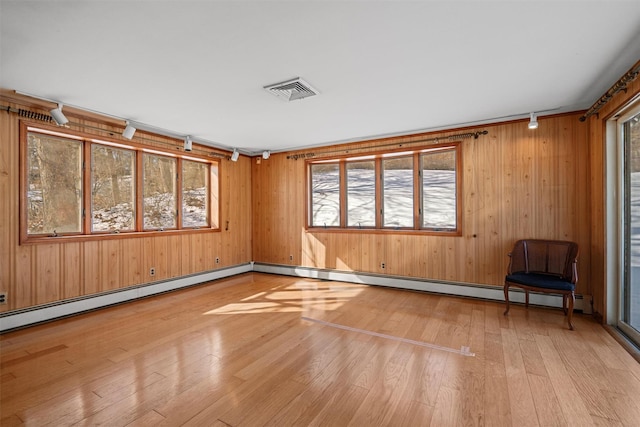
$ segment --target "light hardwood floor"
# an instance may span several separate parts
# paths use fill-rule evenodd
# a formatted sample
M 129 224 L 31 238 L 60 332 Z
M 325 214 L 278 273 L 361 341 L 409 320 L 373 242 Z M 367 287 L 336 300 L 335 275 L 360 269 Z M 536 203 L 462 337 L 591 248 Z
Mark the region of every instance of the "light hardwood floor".
M 514 305 L 508 317 L 503 316 L 504 304 L 382 288 L 252 273 L 1 335 L 1 425 L 109 425 L 296 426 L 319 425 L 337 426 L 562 425 L 640 425 L 640 365 L 600 326 L 584 315 L 574 316 L 576 331 L 568 331 L 562 311 Z M 306 319 L 311 319 L 420 342 L 424 345 L 342 329 Z M 466 346 L 474 356 L 459 353 Z

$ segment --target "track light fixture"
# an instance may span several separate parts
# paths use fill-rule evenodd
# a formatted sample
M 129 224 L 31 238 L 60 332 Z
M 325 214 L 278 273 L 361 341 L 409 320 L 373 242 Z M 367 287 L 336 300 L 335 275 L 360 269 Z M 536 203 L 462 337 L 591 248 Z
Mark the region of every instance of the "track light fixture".
M 265 150 L 262 155 L 262 158 L 266 160 L 267 159 L 270 157 L 270 151 L 266 150 Z
M 184 151 L 192 151 L 192 141 L 190 136 L 188 136 L 185 138 L 184 145 Z
M 50 109 L 50 113 L 52 117 L 58 126 L 66 125 L 69 121 L 63 113 L 62 111 L 63 105 L 62 103 L 58 103 L 58 107 L 51 110 Z
M 530 121 L 528 125 L 528 128 L 531 129 L 536 129 L 538 128 L 538 124 L 536 116 L 536 114 L 532 112 L 531 114 L 530 112 Z
M 234 149 L 230 159 L 234 162 L 238 162 L 237 161 L 239 157 L 239 151 L 238 153 L 237 149 Z
M 126 121 L 126 126 L 123 131 L 122 134 L 123 137 L 129 140 L 131 140 L 135 133 L 137 129 L 130 124 L 129 121 Z

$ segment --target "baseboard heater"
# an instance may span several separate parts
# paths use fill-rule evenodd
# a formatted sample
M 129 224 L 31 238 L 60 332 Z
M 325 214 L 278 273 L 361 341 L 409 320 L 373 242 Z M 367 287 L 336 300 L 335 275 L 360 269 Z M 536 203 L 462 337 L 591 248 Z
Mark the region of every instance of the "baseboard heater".
M 368 273 L 333 270 L 259 263 L 255 262 L 253 268 L 253 272 L 260 272 L 292 276 L 345 282 L 412 290 L 489 300 L 504 301 L 504 292 L 502 287 L 468 283 L 437 281 L 426 279 L 383 275 Z M 562 295 L 530 292 L 529 304 L 534 305 L 558 308 L 562 308 Z M 591 303 L 581 295 L 576 295 L 574 310 L 591 313 Z M 511 289 L 509 292 L 510 302 L 525 303 L 525 293 L 520 289 Z
M 260 263 L 251 262 L 226 268 L 206 272 L 127 288 L 48 304 L 0 313 L 0 333 L 117 304 L 196 285 L 248 272 L 258 272 L 291 276 L 395 288 L 499 301 L 504 301 L 503 287 L 465 283 L 437 281 L 415 278 L 381 275 L 377 274 Z M 562 307 L 562 295 L 542 294 L 530 292 L 530 304 L 557 308 Z M 576 295 L 575 310 L 591 313 L 590 303 L 580 295 Z M 511 302 L 524 303 L 526 294 L 519 289 L 512 289 L 509 294 Z
M 38 306 L 6 312 L 0 314 L 0 333 L 44 322 L 77 314 L 84 312 L 175 290 L 201 284 L 206 282 L 224 278 L 252 271 L 252 262 L 239 265 L 181 277 L 173 279 L 169 279 L 107 292 L 95 294 Z

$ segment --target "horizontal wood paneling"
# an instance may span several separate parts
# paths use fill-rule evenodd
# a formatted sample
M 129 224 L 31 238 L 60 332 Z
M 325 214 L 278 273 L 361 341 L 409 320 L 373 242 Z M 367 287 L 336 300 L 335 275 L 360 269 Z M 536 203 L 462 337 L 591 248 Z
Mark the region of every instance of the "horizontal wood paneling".
M 1 112 L 0 117 L 0 189 L 2 196 L 0 207 L 0 290 L 8 292 L 8 304 L 0 305 L 0 311 L 8 311 L 141 284 L 198 273 L 251 261 L 251 160 L 243 155 L 236 163 L 221 159 L 219 173 L 222 186 L 220 195 L 222 232 L 193 233 L 129 238 L 122 236 L 116 239 L 66 242 L 46 244 L 19 244 L 19 124 L 21 120 L 16 114 Z M 103 122 L 66 108 L 64 113 L 74 117 L 74 121 L 98 128 L 83 128 L 83 132 L 104 136 L 99 129 L 107 129 L 116 139 L 121 131 L 120 125 L 105 118 Z M 42 106 L 41 113 L 48 113 L 41 101 L 33 101 L 4 91 L 0 96 L 2 104 L 17 108 Z M 146 145 L 175 150 L 175 141 L 161 136 L 144 134 Z M 226 231 L 224 225 L 228 219 L 233 226 Z M 156 273 L 152 278 L 148 270 L 155 267 Z M 216 256 L 221 262 L 215 263 Z
M 256 262 L 299 265 L 311 267 L 375 273 L 502 286 L 508 262 L 507 255 L 514 241 L 520 238 L 534 238 L 575 240 L 580 246 L 578 293 L 591 293 L 591 271 L 589 165 L 588 125 L 578 121 L 579 113 L 539 118 L 539 128 L 534 131 L 528 130 L 526 120 L 482 127 L 489 131 L 488 135 L 462 141 L 463 180 L 462 185 L 462 223 L 463 235 L 458 237 L 366 232 L 305 231 L 305 160 L 287 159 L 287 153 L 272 154 L 269 160 L 252 163 L 253 201 L 253 257 Z M 376 145 L 417 140 L 420 135 L 379 141 L 370 141 L 326 149 L 332 151 L 365 147 L 374 149 Z M 445 136 L 463 131 L 452 130 L 435 136 Z M 318 149 L 313 151 L 319 158 L 324 150 Z

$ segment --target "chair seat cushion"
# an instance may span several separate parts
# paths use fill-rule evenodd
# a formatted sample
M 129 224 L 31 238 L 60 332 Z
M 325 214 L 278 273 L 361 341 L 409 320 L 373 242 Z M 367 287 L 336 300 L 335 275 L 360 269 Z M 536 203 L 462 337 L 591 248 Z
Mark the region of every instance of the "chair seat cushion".
M 520 272 L 518 273 L 514 273 L 506 276 L 505 280 L 515 284 L 521 284 L 527 286 L 552 290 L 567 291 L 575 291 L 575 284 L 556 276 L 544 274 L 528 273 Z

